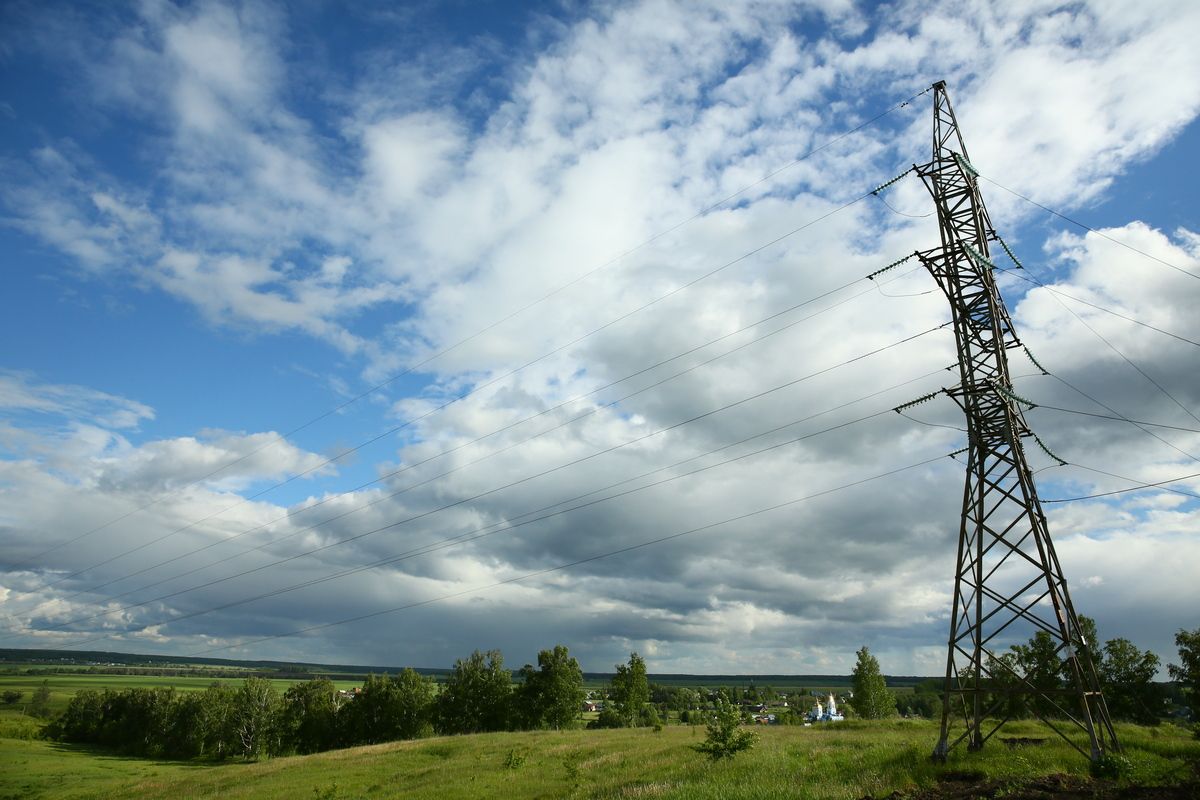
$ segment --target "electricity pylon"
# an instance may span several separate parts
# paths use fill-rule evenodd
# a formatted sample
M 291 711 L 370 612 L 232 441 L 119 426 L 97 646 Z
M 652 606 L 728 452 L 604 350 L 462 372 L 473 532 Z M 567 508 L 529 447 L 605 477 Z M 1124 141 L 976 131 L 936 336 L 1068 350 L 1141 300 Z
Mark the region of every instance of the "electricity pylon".
M 935 200 L 942 246 L 917 254 L 949 299 L 958 351 L 961 384 L 948 392 L 966 415 L 968 436 L 967 461 L 939 739 L 933 757 L 943 761 L 951 749 L 965 741 L 970 750 L 978 750 L 1018 709 L 1034 713 L 1085 755 L 1095 759 L 1118 746 L 1092 661 L 1091 642 L 1084 641 L 1023 449 L 1023 439 L 1032 436 L 1011 383 L 1006 351 L 1021 345 L 995 281 L 988 243 L 998 239 L 980 195 L 977 173 L 970 161 L 943 81 L 934 85 L 933 161 L 915 169 Z M 1024 674 L 1020 664 L 1000 651 L 1029 629 L 1048 633 L 1062 674 Z M 1090 754 L 1067 734 L 1074 726 L 1090 739 Z

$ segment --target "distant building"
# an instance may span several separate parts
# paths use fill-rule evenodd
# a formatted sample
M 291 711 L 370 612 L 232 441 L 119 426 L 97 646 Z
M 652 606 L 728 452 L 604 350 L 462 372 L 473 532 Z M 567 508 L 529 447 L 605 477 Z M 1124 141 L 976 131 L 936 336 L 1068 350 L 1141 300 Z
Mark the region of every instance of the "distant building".
M 809 712 L 808 717 L 811 722 L 836 722 L 844 720 L 844 715 L 838 712 L 836 700 L 832 692 L 827 695 L 827 702 L 824 706 L 819 700 L 816 701 L 813 709 Z

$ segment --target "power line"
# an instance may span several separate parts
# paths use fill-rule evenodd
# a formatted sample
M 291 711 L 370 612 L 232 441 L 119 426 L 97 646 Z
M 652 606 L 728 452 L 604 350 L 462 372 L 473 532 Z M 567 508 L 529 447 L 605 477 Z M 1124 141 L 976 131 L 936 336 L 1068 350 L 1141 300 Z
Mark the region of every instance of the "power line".
M 1076 497 L 1043 500 L 1042 503 L 1065 503 L 1112 496 L 1120 494 L 1152 488 L 1160 487 L 1164 485 L 1200 477 L 1200 472 L 1184 476 L 1157 482 L 1143 483 L 1122 489 Z M 1194 494 L 1184 493 L 1192 497 L 1200 497 Z
M 878 354 L 942 329 L 945 326 L 938 326 L 891 343 L 730 403 L 590 454 L 476 494 L 371 530 L 234 574 L 202 583 L 185 589 L 161 595 L 136 605 L 142 605 L 163 600 L 253 574 L 389 530 L 480 499 L 593 459 L 755 400 L 850 364 Z M 438 480 L 441 475 L 429 480 Z
M 1200 419 L 1163 386 L 1139 366 L 1114 344 L 1100 333 L 1058 297 L 1059 292 L 1039 280 L 1016 276 L 1047 289 L 1056 302 L 1090 332 L 1099 339 L 1110 349 L 1189 416 L 1200 423 Z M 1146 327 L 1180 340 L 1194 344 L 1199 344 L 1192 341 L 1118 313 L 1099 305 L 1062 293 L 1069 298 Z M 1005 244 L 1005 250 L 1017 264 L 1015 256 Z
M 256 644 L 364 620 L 482 592 L 622 554 L 670 541 L 744 520 L 917 468 L 941 460 L 945 455 L 935 457 L 897 468 L 862 479 L 704 525 L 580 559 L 535 571 L 489 584 L 442 595 L 437 597 L 380 610 L 335 621 L 308 626 L 295 630 L 231 644 L 209 648 L 188 654 L 194 657 L 209 653 Z
M 594 335 L 701 282 L 802 231 L 848 208 L 869 196 L 868 192 L 773 239 L 653 299 L 590 331 L 499 376 L 473 387 L 468 391 L 422 414 L 367 440 L 286 479 L 240 499 L 232 504 L 150 541 L 86 568 L 91 569 L 101 566 L 155 544 L 240 506 L 339 460 L 344 457 L 428 417 L 459 401 L 471 396 L 589 338 Z M 83 570 L 60 577 L 45 585 L 45 589 L 80 575 Z
M 769 173 L 764 177 L 705 207 L 696 213 L 615 256 L 468 336 L 430 355 L 421 361 L 378 383 L 338 405 L 281 434 L 253 450 L 200 477 L 108 521 L 13 565 L 18 568 L 37 560 L 52 552 L 74 543 L 154 505 L 177 492 L 197 485 L 303 430 L 338 413 L 368 396 L 489 332 L 499 326 L 669 234 L 685 226 L 818 153 L 875 123 L 927 93 L 931 88 L 926 88 L 819 146 L 812 148 L 789 163 Z
M 557 425 L 421 482 L 381 497 L 354 509 L 346 511 L 251 549 L 116 595 L 110 595 L 107 599 L 117 599 L 217 565 L 282 542 L 328 523 L 358 512 L 384 501 L 515 448 L 586 418 L 748 347 L 756 344 L 854 300 L 870 292 L 870 288 L 807 316 L 784 325 L 763 335 L 602 405 L 594 407 Z M 508 430 L 689 354 L 836 293 L 859 281 L 853 281 L 729 333 L 581 395 L 426 458 L 380 476 L 353 489 L 326 498 L 301 510 L 303 513 L 369 486 L 413 469 Z M 215 541 L 201 547 L 56 600 L 64 601 L 89 593 L 239 538 L 295 515 L 289 513 L 247 529 L 231 537 Z M 31 613 L 51 601 L 47 600 L 24 613 Z M 897 280 L 910 273 L 905 273 L 892 279 Z
M 1051 286 L 1037 279 L 1022 274 L 1018 271 L 1004 268 L 997 268 L 1002 272 L 1044 289 L 1053 294 L 1090 307 L 1180 341 L 1200 348 L 1200 342 L 1155 326 L 1109 308 L 1078 297 Z
M 1110 477 L 1129 482 L 1140 483 L 1137 479 L 1132 478 L 1080 464 L 1074 464 L 1076 467 Z M 1162 488 L 1166 491 L 1200 500 L 1200 494 L 1193 493 L 1172 487 L 1168 485 L 1163 485 Z M 1176 480 L 1182 480 L 1192 477 L 1197 477 L 1193 475 Z M 1164 484 L 1172 483 L 1172 481 L 1165 481 Z M 1143 484 L 1147 486 L 1152 484 Z
M 1195 273 L 1166 261 L 1108 235 L 1102 232 L 1011 189 L 984 175 L 976 175 L 980 178 L 1005 191 L 1067 222 L 1097 235 L 1111 242 L 1178 272 L 1194 278 L 1200 278 L 1200 274 Z
M 560 510 L 549 511 L 557 507 L 682 465 L 841 409 L 865 400 L 866 396 L 712 450 L 607 486 L 518 515 L 511 519 L 495 523 L 369 563 L 220 605 L 173 617 L 168 621 L 173 623 L 273 597 L 453 547 L 500 533 L 507 533 L 521 527 L 640 492 L 810 439 L 885 415 L 892 409 L 886 409 L 814 432 L 770 445 L 682 473 Z M 128 606 L 53 626 L 57 628 L 138 607 Z M 109 634 L 69 644 L 77 647 L 108 639 Z M 938 370 L 906 383 L 938 374 L 943 370 Z
M 1113 408 L 1059 375 L 1047 371 L 1034 361 L 1035 365 L 1042 370 L 1042 374 L 1052 377 L 1078 394 L 1116 416 L 1123 416 Z M 1194 461 L 1200 462 L 1200 457 L 1186 451 L 1154 432 L 1126 418 L 1126 421 L 1142 432 L 1183 455 Z M 1032 356 L 1026 347 L 1026 354 L 1033 360 Z
M 924 214 L 911 214 L 900 211 L 894 207 L 880 193 L 875 195 L 886 207 L 894 213 L 900 216 L 912 219 L 923 219 L 932 216 L 933 212 L 931 212 Z
M 294 476 L 288 480 L 243 499 L 238 502 L 224 508 L 219 511 L 175 529 L 161 536 L 136 546 L 125 551 L 111 556 L 97 563 L 95 563 L 66 575 L 62 576 L 44 585 L 43 588 L 50 588 L 98 567 L 108 564 L 170 538 L 177 534 L 192 528 L 201 523 L 217 516 L 249 500 L 253 499 L 298 477 L 314 470 L 319 469 L 332 461 L 343 457 L 349 453 L 361 448 L 390 434 L 391 433 L 417 421 L 424 419 L 445 408 L 452 403 L 465 398 L 493 384 L 510 376 L 521 369 L 529 366 L 533 363 L 541 359 L 537 359 L 493 380 L 475 387 L 468 392 L 433 409 L 418 417 L 373 438 L 367 442 L 345 451 L 339 454 L 335 459 L 331 459 L 319 464 L 307 471 Z M 419 462 L 394 471 L 386 475 L 380 476 L 360 486 L 321 501 L 310 508 L 314 508 L 325 503 L 354 492 L 392 476 L 416 467 L 436 458 L 467 446 L 495 434 L 516 426 L 526 421 L 536 418 L 566 405 L 578 399 L 581 399 L 596 393 L 623 381 L 641 374 L 676 359 L 694 352 L 707 346 L 726 339 L 743 331 L 784 315 L 802 307 L 826 298 L 849 287 L 864 279 L 862 277 L 848 282 L 788 308 L 770 315 L 751 325 L 745 326 L 738 330 L 709 341 L 705 344 L 696 346 L 685 352 L 671 358 L 665 359 L 656 364 L 638 371 L 619 380 L 611 382 L 605 386 L 560 404 L 550 409 L 547 409 L 523 420 L 516 422 L 478 438 L 459 447 L 454 448 Z M 242 537 L 242 536 L 267 526 L 278 520 L 276 519 L 264 523 L 242 532 L 230 538 L 211 543 L 202 547 L 188 552 L 159 563 L 105 582 L 94 587 L 76 592 L 68 597 L 68 599 L 103 588 L 112 584 L 151 570 L 169 563 L 173 562 L 218 545 L 226 541 L 232 541 Z M 763 339 L 767 338 L 804 321 L 820 314 L 828 311 L 865 294 L 871 290 L 867 290 L 862 292 L 825 309 L 801 320 L 796 321 L 785 326 L 764 336 L 735 348 L 728 352 L 734 352 Z M 646 387 L 635 394 L 666 382 L 666 381 L 709 363 L 728 354 L 726 353 L 683 371 L 667 379 L 660 381 L 652 386 Z M 173 577 L 148 585 L 151 587 L 184 575 L 197 571 L 198 569 L 194 569 Z M 736 259 L 732 262 L 730 262 L 709 273 L 710 275 L 742 259 Z M 52 601 L 44 601 L 24 613 L 29 613 Z M 593 334 L 589 333 L 564 346 L 560 350 L 573 344 Z M 230 559 L 223 559 L 200 568 L 201 569 L 229 560 Z M 633 396 L 632 394 L 607 405 L 612 405 Z M 910 271 L 888 281 L 895 280 L 911 273 Z M 658 301 L 658 299 L 641 307 L 644 308 Z M 625 316 L 635 314 L 640 309 L 636 309 Z M 701 280 L 708 276 L 702 276 L 691 283 Z M 116 596 L 118 597 L 124 596 L 132 592 L 127 592 Z M 686 285 L 674 291 L 679 291 L 687 287 Z M 581 419 L 589 414 L 585 414 L 575 419 Z M 252 549 L 255 550 L 261 549 L 261 546 Z M 770 242 L 768 244 L 762 247 L 770 247 Z M 237 557 L 242 554 L 236 554 L 232 557 Z M 549 430 L 538 435 L 544 435 Z M 599 410 L 595 408 L 592 413 Z M 143 586 L 142 589 L 150 587 Z M 740 258 L 748 257 L 744 255 Z M 141 589 L 135 589 L 134 591 L 138 591 Z M 505 449 L 511 449 L 511 446 Z M 784 238 L 790 234 L 786 234 Z M 0 637 L 2 639 L 7 637 Z M 659 300 L 664 298 L 660 297 Z
M 1200 433 L 1200 429 L 1189 428 L 1160 423 L 1131 419 L 1125 416 L 1109 415 L 1036 403 L 1027 403 L 1033 408 L 1037 408 L 1090 417 L 1130 423 L 1141 426 L 1147 426 L 1190 433 Z

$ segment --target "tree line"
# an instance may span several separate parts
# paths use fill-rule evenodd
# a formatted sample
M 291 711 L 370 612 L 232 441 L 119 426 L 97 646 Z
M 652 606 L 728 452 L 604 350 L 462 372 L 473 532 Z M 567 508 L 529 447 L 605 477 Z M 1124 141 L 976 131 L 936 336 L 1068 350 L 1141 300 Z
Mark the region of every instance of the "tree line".
M 1179 631 L 1175 638 L 1182 665 L 1167 665 L 1174 686 L 1155 681 L 1162 664 L 1158 656 L 1148 650 L 1142 651 L 1128 639 L 1119 637 L 1108 640 L 1101 646 L 1094 620 L 1084 616 L 1078 617 L 1083 638 L 1088 643 L 1086 655 L 1095 666 L 1111 719 L 1147 725 L 1159 724 L 1172 700 L 1185 707 L 1192 722 L 1200 719 L 1200 631 Z M 990 691 L 985 706 L 996 704 L 996 715 L 1012 718 L 1061 717 L 1065 709 L 1056 707 L 1055 690 L 1072 687 L 1075 677 L 1055 640 L 1046 631 L 1038 631 L 1026 642 L 1013 645 L 1005 652 L 988 658 L 983 686 Z M 932 679 L 919 683 L 911 694 L 892 695 L 890 699 L 881 695 L 883 680 L 875 663 L 873 676 L 870 663 L 864 664 L 865 647 L 859 654 L 852 704 L 855 711 L 866 718 L 888 716 L 898 712 L 910 716 L 931 717 L 941 713 L 942 679 Z M 1028 685 L 1047 694 L 1039 696 L 1010 691 Z M 862 690 L 856 677 L 862 669 L 871 688 Z
M 135 755 L 188 759 L 258 758 L 291 753 L 308 754 L 330 749 L 445 734 L 564 728 L 579 724 L 584 697 L 582 669 L 564 645 L 539 652 L 536 666 L 526 663 L 515 675 L 504 667 L 502 654 L 496 649 L 457 660 L 443 684 L 407 668 L 396 675 L 370 675 L 359 689 L 347 695 L 325 677 L 296 683 L 281 694 L 266 678 L 248 677 L 239 687 L 217 683 L 201 692 L 180 692 L 170 688 L 82 690 L 72 698 L 66 711 L 48 725 L 47 736 L 64 741 L 105 746 Z M 738 710 L 737 700 L 773 696 L 771 690 L 718 688 L 710 692 L 682 687 L 662 687 L 649 684 L 644 660 L 633 652 L 627 664 L 619 664 L 605 693 L 604 707 L 592 727 L 658 726 L 673 709 L 682 722 L 708 722 L 721 730 L 726 751 L 731 745 L 730 719 L 746 719 Z M 1160 663 L 1155 655 L 1115 638 L 1093 652 L 1113 718 L 1148 723 L 1157 723 L 1163 708 L 1163 686 L 1152 683 Z M 876 658 L 862 647 L 852 678 L 852 714 L 867 719 L 891 716 L 925 702 L 921 716 L 933 716 L 940 707 L 940 680 L 925 681 L 913 694 L 896 695 L 887 689 Z M 997 657 L 1022 671 L 1034 685 L 1052 690 L 1072 681 L 1050 637 L 1041 633 Z M 1168 667 L 1193 720 L 1200 719 L 1200 631 L 1177 635 L 1181 664 Z M 1035 706 L 1040 698 L 1012 695 L 1004 711 L 1018 718 L 1040 712 L 1054 717 L 1054 709 Z M 989 666 L 997 698 L 1002 697 L 1004 666 Z M 798 705 L 778 718 L 784 723 L 801 723 L 806 709 Z M 1096 642 L 1094 622 L 1082 617 L 1086 641 Z
M 240 687 L 217 683 L 200 692 L 180 692 L 170 688 L 85 690 L 74 695 L 67 708 L 48 728 L 48 736 L 63 741 L 99 745 L 138 755 L 173 758 L 259 758 L 291 753 L 307 754 L 330 749 L 444 734 L 565 727 L 578 718 L 584 697 L 582 669 L 564 645 L 539 652 L 537 667 L 527 664 L 518 671 L 515 685 L 499 651 L 475 652 L 457 662 L 443 685 L 408 668 L 395 675 L 370 675 L 359 689 L 347 696 L 326 677 L 296 683 L 281 694 L 268 680 L 254 676 L 246 678 Z

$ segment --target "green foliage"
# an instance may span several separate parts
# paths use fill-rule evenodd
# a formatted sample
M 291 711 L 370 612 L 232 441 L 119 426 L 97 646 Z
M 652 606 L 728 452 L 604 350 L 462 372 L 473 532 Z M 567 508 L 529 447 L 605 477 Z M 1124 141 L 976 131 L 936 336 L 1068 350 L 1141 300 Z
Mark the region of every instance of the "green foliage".
M 1012 650 L 1015 655 L 1018 673 L 1024 676 L 1025 683 L 1039 692 L 1052 696 L 1062 685 L 1061 680 L 1063 665 L 1055 639 L 1046 631 L 1040 630 L 1024 645 L 1014 645 Z M 1044 716 L 1054 716 L 1058 713 L 1048 696 L 1029 696 L 1026 700 L 1031 712 Z
M 335 781 L 328 786 L 322 787 L 313 787 L 312 790 L 314 800 L 336 800 L 339 796 L 338 785 Z
M 1106 753 L 1091 761 L 1090 772 L 1093 777 L 1112 780 L 1128 778 L 1133 771 L 1133 766 L 1130 760 L 1122 754 Z
M 1103 657 L 1098 669 L 1108 709 L 1114 719 L 1128 720 L 1142 724 L 1156 724 L 1162 704 L 1162 690 L 1153 682 L 1161 664 L 1158 657 L 1150 651 L 1141 651 L 1126 638 L 1110 639 L 1104 646 Z
M 1200 628 L 1193 631 L 1180 630 L 1175 637 L 1175 643 L 1178 649 L 1180 665 L 1170 664 L 1168 670 L 1171 678 L 1181 684 L 1191 714 L 1191 718 L 1196 725 L 1196 735 L 1200 738 Z
M 42 684 L 33 693 L 29 709 L 29 714 L 35 717 L 47 717 L 50 713 L 49 702 L 50 704 L 51 693 L 48 681 L 44 680 Z
M 346 745 L 369 744 L 422 737 L 431 734 L 437 689 L 433 681 L 420 675 L 411 669 L 405 669 L 395 677 L 370 675 L 359 693 L 340 709 L 341 744 Z
M 562 729 L 571 726 L 577 717 L 585 696 L 583 685 L 583 673 L 576 659 L 570 656 L 567 646 L 557 645 L 551 650 L 541 650 L 538 655 L 538 670 L 526 664 L 520 672 L 522 683 L 514 698 L 514 722 L 517 727 L 525 729 L 547 728 Z
M 202 693 L 178 694 L 169 689 L 84 690 L 74 696 L 63 713 L 47 729 L 47 735 L 57 740 L 110 747 L 130 754 L 160 757 L 188 758 L 206 755 L 220 759 L 236 753 L 252 758 L 276 754 L 280 748 L 277 732 L 278 695 L 268 681 L 250 677 L 240 690 L 218 684 Z
M 279 720 L 284 751 L 293 751 L 303 754 L 318 752 L 335 747 L 338 737 L 338 698 L 337 691 L 332 682 L 325 677 L 294 684 L 284 693 Z
M 511 676 L 503 667 L 503 655 L 496 649 L 483 654 L 476 650 L 467 659 L 458 659 L 439 697 L 438 727 L 441 732 L 454 734 L 505 730 L 510 722 Z
M 877 659 L 869 653 L 869 649 L 865 646 L 857 652 L 857 660 L 852 676 L 853 699 L 852 706 L 857 715 L 866 719 L 879 719 L 896 715 L 896 698 L 887 690 L 886 682 L 881 673 Z
M 254 759 L 275 754 L 281 751 L 281 740 L 278 722 L 278 713 L 281 704 L 279 694 L 269 681 L 258 677 L 249 677 L 237 691 L 233 716 L 234 729 L 236 733 L 241 755 L 247 759 Z
M 0 697 L 5 705 L 14 705 L 19 702 L 24 693 L 18 690 L 17 690 L 5 690 Z
M 753 732 L 741 729 L 741 715 L 738 709 L 722 698 L 717 701 L 716 710 L 707 725 L 707 735 L 705 741 L 694 746 L 695 750 L 706 754 L 714 761 L 732 757 L 739 752 L 751 749 L 757 741 L 757 735 Z
M 645 706 L 651 700 L 645 662 L 637 653 L 632 652 L 628 664 L 616 664 L 616 674 L 612 679 L 609 693 L 610 707 L 606 707 L 605 712 L 611 710 L 621 725 L 604 725 L 601 727 L 629 727 L 641 725 L 652 725 L 653 721 L 647 716 Z
M 434 680 L 421 675 L 411 668 L 406 668 L 392 680 L 394 692 L 392 711 L 395 722 L 394 732 L 399 739 L 419 738 L 431 735 L 433 731 L 433 716 L 438 693 Z
M 515 749 L 510 749 L 505 757 L 504 764 L 505 768 L 512 770 L 519 769 L 525 762 L 526 756 Z

